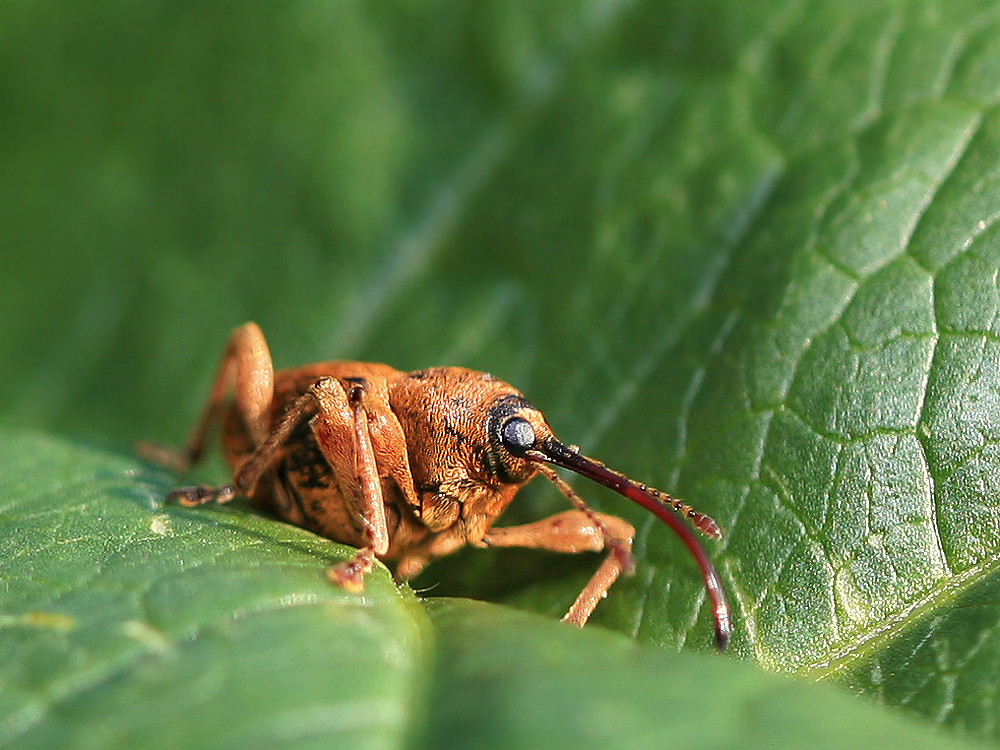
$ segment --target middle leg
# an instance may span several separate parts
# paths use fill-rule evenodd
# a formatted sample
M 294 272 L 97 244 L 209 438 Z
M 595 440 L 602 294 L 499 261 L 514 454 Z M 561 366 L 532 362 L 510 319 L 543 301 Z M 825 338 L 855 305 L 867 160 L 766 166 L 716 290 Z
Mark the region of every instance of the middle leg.
M 490 528 L 483 541 L 490 546 L 525 547 L 567 553 L 590 551 L 598 552 L 610 547 L 610 552 L 562 619 L 579 627 L 584 625 L 597 605 L 623 571 L 631 572 L 634 564 L 630 547 L 636 530 L 621 518 L 595 512 L 588 508 L 566 511 L 533 523 L 510 527 Z

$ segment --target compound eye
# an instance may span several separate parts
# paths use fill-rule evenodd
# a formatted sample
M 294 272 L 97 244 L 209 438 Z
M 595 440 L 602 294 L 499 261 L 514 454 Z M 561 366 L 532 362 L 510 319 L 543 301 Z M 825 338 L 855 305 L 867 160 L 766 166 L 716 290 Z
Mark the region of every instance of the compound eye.
M 504 424 L 501 430 L 501 439 L 504 446 L 514 455 L 521 456 L 535 445 L 536 439 L 534 430 L 528 421 L 520 417 L 513 417 Z

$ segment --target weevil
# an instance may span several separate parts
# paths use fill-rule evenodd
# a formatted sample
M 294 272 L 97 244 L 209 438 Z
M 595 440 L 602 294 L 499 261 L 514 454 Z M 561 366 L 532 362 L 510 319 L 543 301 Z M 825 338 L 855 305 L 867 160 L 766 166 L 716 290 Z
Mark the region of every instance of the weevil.
M 653 512 L 677 533 L 699 566 L 711 604 L 717 646 L 725 649 L 731 630 L 729 609 L 719 575 L 687 523 L 710 538 L 722 537 L 714 520 L 666 493 L 637 482 L 557 440 L 545 418 L 518 390 L 489 374 L 456 367 L 434 367 L 407 373 L 379 363 L 332 361 L 275 371 L 266 341 L 258 325 L 249 322 L 232 332 L 205 409 L 182 453 L 146 448 L 147 456 L 182 471 L 201 460 L 214 427 L 221 423 L 224 454 L 234 473 L 230 485 L 177 487 L 167 498 L 188 506 L 226 502 L 239 495 L 279 518 L 359 549 L 355 556 L 328 569 L 327 578 L 350 591 L 361 591 L 376 558 L 392 566 L 399 580 L 411 579 L 431 561 L 463 547 L 527 547 L 567 553 L 608 551 L 607 556 L 564 616 L 563 620 L 582 627 L 620 574 L 634 571 L 633 527 L 623 519 L 592 510 L 553 467 L 562 467 L 604 485 Z M 552 482 L 574 507 L 543 520 L 507 528 L 493 525 L 524 485 L 539 473 Z

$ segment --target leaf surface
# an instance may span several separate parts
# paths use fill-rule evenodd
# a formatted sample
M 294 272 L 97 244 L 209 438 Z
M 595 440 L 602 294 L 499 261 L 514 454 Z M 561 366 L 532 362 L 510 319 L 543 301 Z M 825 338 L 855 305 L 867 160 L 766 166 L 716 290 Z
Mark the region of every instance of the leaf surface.
M 349 549 L 249 513 L 217 509 L 198 511 L 162 505 L 166 478 L 139 468 L 137 462 L 33 434 L 5 433 L 0 440 L 5 462 L 0 514 L 4 589 L 0 605 L 3 657 L 0 672 L 0 743 L 7 747 L 270 747 L 287 742 L 296 747 L 327 747 L 332 740 L 350 747 L 399 748 L 414 722 L 413 699 L 425 679 L 428 624 L 411 593 L 397 589 L 384 569 L 372 576 L 363 598 L 353 597 L 327 584 L 323 572 L 328 564 L 350 554 Z
M 0 451 L 7 461 L 0 519 L 4 564 L 0 611 L 3 657 L 0 678 L 0 742 L 4 747 L 299 748 L 342 746 L 365 748 L 439 747 L 480 748 L 527 746 L 598 748 L 620 741 L 631 747 L 662 747 L 665 741 L 716 747 L 867 747 L 890 740 L 918 748 L 965 747 L 822 686 L 796 684 L 716 655 L 676 655 L 594 627 L 581 631 L 546 618 L 461 599 L 435 599 L 421 605 L 407 588 L 397 589 L 381 567 L 371 576 L 363 596 L 350 595 L 325 583 L 324 566 L 351 553 L 339 545 L 241 509 L 163 507 L 164 477 L 129 459 L 28 432 L 0 435 Z M 650 710 L 649 696 L 669 710 Z

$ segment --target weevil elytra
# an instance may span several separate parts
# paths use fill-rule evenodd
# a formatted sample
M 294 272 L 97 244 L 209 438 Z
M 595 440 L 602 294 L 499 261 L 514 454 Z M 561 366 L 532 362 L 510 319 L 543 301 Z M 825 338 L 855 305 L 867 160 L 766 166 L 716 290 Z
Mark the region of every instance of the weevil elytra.
M 168 497 L 190 507 L 245 496 L 259 508 L 326 537 L 360 548 L 356 556 L 327 570 L 331 582 L 359 592 L 376 557 L 393 566 L 399 579 L 416 575 L 426 564 L 463 546 L 529 547 L 567 553 L 608 550 L 608 555 L 562 619 L 581 627 L 621 573 L 633 571 L 633 527 L 622 519 L 592 510 L 552 467 L 563 467 L 608 487 L 653 512 L 678 534 L 699 565 L 711 603 L 717 645 L 725 649 L 731 630 L 729 610 L 718 573 L 684 519 L 709 537 L 722 536 L 715 521 L 666 493 L 636 482 L 558 441 L 541 412 L 510 385 L 487 374 L 456 367 L 435 367 L 404 374 L 384 364 L 334 361 L 274 371 L 268 346 L 258 325 L 250 322 L 233 331 L 202 417 L 182 454 L 147 448 L 148 456 L 182 471 L 202 458 L 212 427 L 222 422 L 224 454 L 234 473 L 231 485 L 179 487 Z M 548 478 L 575 507 L 537 522 L 511 527 L 492 526 L 522 486 L 538 473 Z

